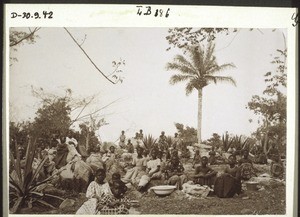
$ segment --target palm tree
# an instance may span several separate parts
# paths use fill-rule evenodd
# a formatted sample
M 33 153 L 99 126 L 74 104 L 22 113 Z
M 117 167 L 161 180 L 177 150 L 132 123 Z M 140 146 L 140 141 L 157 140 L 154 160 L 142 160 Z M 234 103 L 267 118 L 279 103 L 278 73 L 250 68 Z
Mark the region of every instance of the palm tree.
M 220 65 L 216 62 L 216 57 L 212 54 L 214 54 L 215 45 L 211 41 L 205 50 L 204 46 L 190 46 L 186 48 L 185 56 L 181 55 L 176 55 L 172 62 L 167 63 L 166 70 L 176 70 L 181 73 L 172 75 L 169 82 L 173 85 L 177 83 L 187 81 L 186 88 L 186 95 L 189 95 L 195 88 L 198 92 L 198 126 L 197 131 L 198 143 L 201 144 L 201 133 L 202 111 L 202 89 L 211 83 L 227 82 L 232 84 L 236 86 L 236 82 L 232 77 L 228 76 L 224 76 L 216 75 L 217 73 L 226 69 L 235 67 L 233 63 L 228 63 Z M 187 55 L 188 59 L 185 57 Z

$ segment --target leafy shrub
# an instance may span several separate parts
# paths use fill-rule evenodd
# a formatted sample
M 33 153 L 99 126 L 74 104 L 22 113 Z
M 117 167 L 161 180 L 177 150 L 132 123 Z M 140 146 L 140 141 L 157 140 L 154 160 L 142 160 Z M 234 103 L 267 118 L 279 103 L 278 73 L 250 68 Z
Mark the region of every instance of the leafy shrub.
M 222 146 L 224 151 L 227 152 L 229 148 L 230 148 L 234 141 L 234 140 L 232 137 L 231 139 L 229 135 L 226 131 L 226 133 L 222 135 Z
M 153 150 L 151 149 L 155 146 L 157 139 L 155 139 L 151 134 L 146 136 L 145 136 L 142 141 L 143 141 L 145 147 L 148 151 Z
M 14 160 L 12 153 L 10 154 L 12 165 L 14 169 L 13 173 L 9 175 L 9 199 L 11 207 L 10 212 L 13 213 L 17 213 L 20 209 L 26 205 L 30 208 L 35 204 L 39 204 L 45 206 L 55 209 L 55 207 L 49 203 L 44 200 L 48 197 L 64 200 L 64 199 L 55 195 L 47 194 L 38 191 L 37 188 L 51 180 L 57 174 L 53 174 L 53 175 L 43 180 L 44 181 L 37 182 L 36 179 L 48 158 L 46 156 L 38 166 L 34 172 L 32 166 L 33 163 L 35 150 L 36 150 L 36 140 L 30 140 L 26 150 L 25 161 L 25 165 L 23 169 L 21 169 L 21 161 L 17 145 L 15 145 L 16 151 L 16 160 Z

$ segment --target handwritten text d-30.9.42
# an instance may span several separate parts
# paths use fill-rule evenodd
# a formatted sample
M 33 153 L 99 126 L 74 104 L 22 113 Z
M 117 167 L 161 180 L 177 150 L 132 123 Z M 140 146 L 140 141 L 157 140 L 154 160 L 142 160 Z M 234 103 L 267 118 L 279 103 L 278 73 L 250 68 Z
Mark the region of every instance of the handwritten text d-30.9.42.
M 11 12 L 11 17 L 9 18 L 16 19 L 14 18 L 29 19 L 52 19 L 53 17 L 53 11 L 43 11 L 41 12 L 31 12 L 33 13 L 27 12 Z
M 136 6 L 137 8 L 137 15 L 140 16 L 144 15 L 145 16 L 153 15 L 155 17 L 167 17 L 165 18 L 169 17 L 170 13 L 170 8 L 165 9 L 155 8 L 151 8 L 151 6 L 144 6 L 146 7 L 140 6 Z

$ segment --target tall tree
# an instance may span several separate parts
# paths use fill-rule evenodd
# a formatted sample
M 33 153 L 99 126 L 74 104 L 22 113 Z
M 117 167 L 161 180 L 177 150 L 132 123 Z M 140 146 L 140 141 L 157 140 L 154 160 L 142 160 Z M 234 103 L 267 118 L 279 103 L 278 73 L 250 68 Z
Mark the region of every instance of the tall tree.
M 272 71 L 268 72 L 264 75 L 267 87 L 263 92 L 261 96 L 257 95 L 254 95 L 246 108 L 253 111 L 259 118 L 258 120 L 260 125 L 256 133 L 257 135 L 262 134 L 264 143 L 263 142 L 264 151 L 267 152 L 270 140 L 272 142 L 276 142 L 284 153 L 285 149 L 286 135 L 286 113 L 287 99 L 286 94 L 287 80 L 286 63 L 287 53 L 287 49 L 284 50 L 276 50 L 280 55 L 276 55 L 271 63 L 276 65 L 276 69 Z
M 236 85 L 235 81 L 231 76 L 227 76 L 215 75 L 219 72 L 229 68 L 235 68 L 234 64 L 230 63 L 219 65 L 216 60 L 216 58 L 214 55 L 215 45 L 212 42 L 208 43 L 206 50 L 204 46 L 189 46 L 186 48 L 186 52 L 185 56 L 181 55 L 176 55 L 172 62 L 167 63 L 166 69 L 179 71 L 181 73 L 172 75 L 169 83 L 173 85 L 180 82 L 187 82 L 186 87 L 186 95 L 189 95 L 195 88 L 198 93 L 198 124 L 197 131 L 198 143 L 200 144 L 202 140 L 201 135 L 202 113 L 202 94 L 203 88 L 212 83 L 227 82 Z M 187 56 L 188 58 L 184 57 Z

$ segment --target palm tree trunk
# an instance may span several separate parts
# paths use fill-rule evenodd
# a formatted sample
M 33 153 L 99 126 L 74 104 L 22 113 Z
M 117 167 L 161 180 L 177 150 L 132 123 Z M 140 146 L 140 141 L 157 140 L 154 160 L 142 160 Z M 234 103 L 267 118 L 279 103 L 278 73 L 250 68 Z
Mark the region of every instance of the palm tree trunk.
M 201 139 L 201 134 L 202 118 L 202 89 L 198 89 L 198 121 L 197 132 L 198 144 L 201 144 L 202 140 Z

